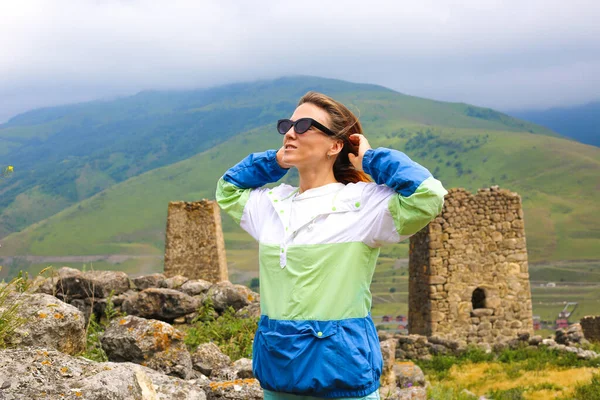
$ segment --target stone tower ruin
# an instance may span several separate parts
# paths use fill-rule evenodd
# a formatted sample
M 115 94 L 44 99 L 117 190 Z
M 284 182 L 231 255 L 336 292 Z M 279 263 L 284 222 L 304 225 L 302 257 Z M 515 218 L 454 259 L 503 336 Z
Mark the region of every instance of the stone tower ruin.
M 165 246 L 164 273 L 167 277 L 182 275 L 190 279 L 202 279 L 212 282 L 217 282 L 228 280 L 228 273 L 224 240 L 221 224 L 220 209 L 215 201 L 203 200 L 195 202 L 169 202 L 168 211 Z
M 409 333 L 438 337 L 471 343 L 495 343 L 514 338 L 520 333 L 527 332 L 533 335 L 532 308 L 523 214 L 520 196 L 516 193 L 495 187 L 480 189 L 475 196 L 461 188 L 449 189 L 442 213 L 425 228 L 410 238 L 409 275 Z

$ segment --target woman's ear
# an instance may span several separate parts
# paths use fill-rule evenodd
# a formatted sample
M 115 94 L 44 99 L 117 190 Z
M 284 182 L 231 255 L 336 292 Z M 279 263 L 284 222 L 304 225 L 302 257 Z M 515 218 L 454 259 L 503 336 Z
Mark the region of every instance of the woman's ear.
M 338 140 L 333 141 L 329 151 L 328 154 L 331 154 L 329 155 L 334 156 L 338 154 L 342 151 L 344 144 L 344 142 L 343 141 L 338 139 Z

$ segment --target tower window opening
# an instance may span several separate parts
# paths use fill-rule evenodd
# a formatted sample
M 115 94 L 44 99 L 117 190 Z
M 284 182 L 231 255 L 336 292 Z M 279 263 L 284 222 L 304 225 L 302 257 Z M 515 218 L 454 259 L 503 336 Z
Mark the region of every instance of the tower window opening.
M 486 308 L 486 299 L 485 292 L 482 288 L 478 288 L 473 291 L 472 298 L 472 305 L 473 309 Z

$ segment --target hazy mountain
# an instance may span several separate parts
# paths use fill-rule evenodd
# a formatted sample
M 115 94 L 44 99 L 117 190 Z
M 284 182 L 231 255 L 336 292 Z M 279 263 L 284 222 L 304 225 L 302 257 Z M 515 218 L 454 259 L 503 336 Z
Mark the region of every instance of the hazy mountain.
M 519 111 L 509 112 L 513 116 L 545 126 L 563 135 L 574 139 L 580 142 L 600 147 L 600 101 L 599 101 L 575 107 L 563 108 L 554 108 L 542 111 Z

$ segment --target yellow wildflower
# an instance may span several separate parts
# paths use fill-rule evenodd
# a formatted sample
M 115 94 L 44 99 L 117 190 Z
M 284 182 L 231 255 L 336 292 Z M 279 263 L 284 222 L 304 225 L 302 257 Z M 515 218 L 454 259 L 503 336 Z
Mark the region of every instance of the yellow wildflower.
M 8 166 L 7 171 L 9 172 L 13 172 L 13 168 L 14 170 L 13 166 Z

